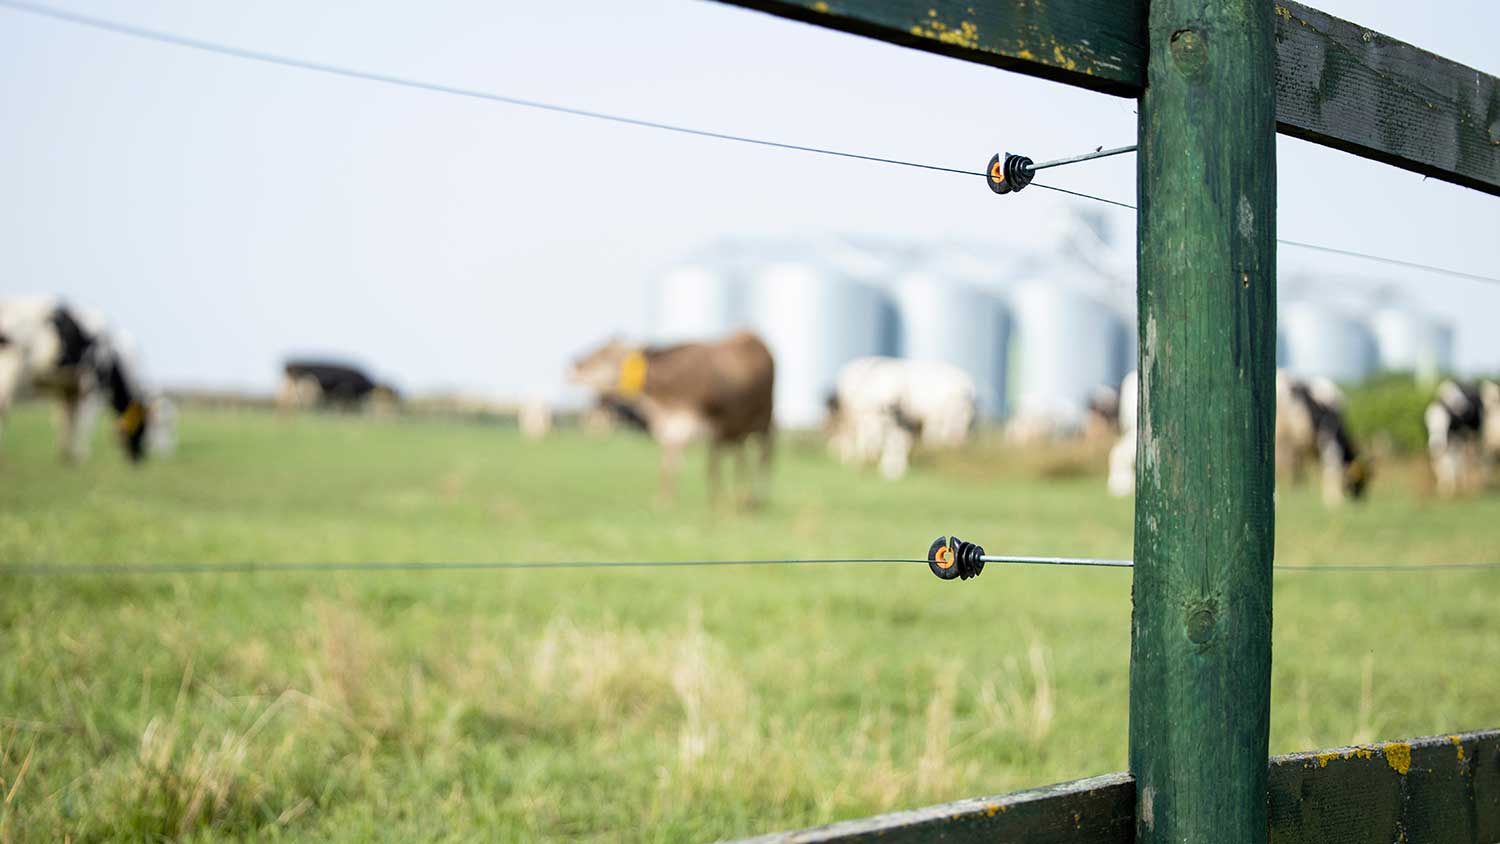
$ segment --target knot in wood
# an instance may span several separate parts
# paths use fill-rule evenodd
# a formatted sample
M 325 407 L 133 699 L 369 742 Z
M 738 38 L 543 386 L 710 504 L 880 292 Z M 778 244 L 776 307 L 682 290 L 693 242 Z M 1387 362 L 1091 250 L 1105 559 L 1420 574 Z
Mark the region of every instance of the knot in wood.
M 1216 614 L 1212 606 L 1199 606 L 1189 609 L 1186 621 L 1187 634 L 1190 641 L 1199 645 L 1206 643 L 1212 637 L 1217 620 Z
M 1208 59 L 1206 42 L 1197 30 L 1189 28 L 1175 31 L 1170 37 L 1170 49 L 1175 66 L 1186 76 L 1195 76 L 1206 66 Z

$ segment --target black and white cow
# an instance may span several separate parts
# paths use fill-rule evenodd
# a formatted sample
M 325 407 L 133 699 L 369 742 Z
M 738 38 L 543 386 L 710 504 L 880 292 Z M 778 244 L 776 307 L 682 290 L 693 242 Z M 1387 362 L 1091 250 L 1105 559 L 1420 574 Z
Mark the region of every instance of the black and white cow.
M 1333 382 L 1325 378 L 1299 378 L 1282 371 L 1277 372 L 1277 408 L 1275 434 L 1277 473 L 1295 482 L 1300 481 L 1305 465 L 1315 462 L 1320 468 L 1322 492 L 1326 505 L 1335 506 L 1347 499 L 1362 497 L 1370 478 L 1370 463 L 1359 452 L 1347 429 L 1344 418 L 1345 396 Z
M 94 420 L 101 405 L 107 403 L 117 414 L 120 440 L 130 461 L 139 462 L 146 455 L 152 420 L 150 402 L 136 376 L 135 368 L 98 315 L 77 310 L 51 297 L 0 298 L 0 426 L 13 403 L 24 390 L 53 395 L 62 401 L 61 429 L 63 459 L 78 463 L 88 456 Z
M 1275 443 L 1278 478 L 1295 482 L 1300 480 L 1305 466 L 1312 462 L 1320 466 L 1324 502 L 1331 507 L 1364 494 L 1370 475 L 1370 463 L 1359 452 L 1349 434 L 1343 418 L 1344 395 L 1331 381 L 1321 378 L 1302 379 L 1278 370 Z M 1122 436 L 1110 453 L 1108 490 L 1117 497 L 1133 494 L 1135 485 L 1138 391 L 1137 373 L 1131 371 L 1122 382 L 1119 405 Z
M 1500 385 L 1490 380 L 1471 385 L 1446 379 L 1437 388 L 1435 397 L 1425 411 L 1424 420 L 1428 435 L 1429 451 L 1439 494 L 1446 496 L 1478 486 L 1482 479 L 1482 463 L 1500 459 Z
M 322 404 L 350 409 L 375 399 L 395 404 L 399 399 L 399 395 L 393 388 L 376 382 L 362 370 L 349 364 L 324 360 L 294 359 L 284 365 L 283 380 L 277 395 L 277 404 L 284 409 L 313 407 Z

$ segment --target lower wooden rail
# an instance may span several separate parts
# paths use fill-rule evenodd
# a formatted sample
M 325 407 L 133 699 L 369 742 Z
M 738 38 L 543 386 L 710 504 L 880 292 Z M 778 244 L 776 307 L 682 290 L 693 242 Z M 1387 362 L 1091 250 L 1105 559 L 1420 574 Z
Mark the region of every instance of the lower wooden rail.
M 1350 844 L 1370 842 L 1408 842 L 1412 844 L 1500 844 L 1500 729 L 1273 757 L 1269 770 L 1268 819 L 1271 844 Z M 1134 783 L 1129 774 L 1113 774 L 993 797 L 979 798 L 747 840 L 746 844 L 871 844 L 1015 842 L 1019 844 L 1131 844 L 1134 840 Z

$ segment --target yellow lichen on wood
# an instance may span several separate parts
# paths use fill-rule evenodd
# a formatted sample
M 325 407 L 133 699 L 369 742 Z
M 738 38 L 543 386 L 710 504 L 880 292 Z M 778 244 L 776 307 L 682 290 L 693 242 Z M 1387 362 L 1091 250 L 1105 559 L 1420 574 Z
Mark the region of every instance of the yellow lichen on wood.
M 1337 751 L 1331 751 L 1327 752 L 1319 753 L 1315 756 L 1319 768 L 1326 768 L 1328 763 L 1335 759 L 1340 758 L 1341 754 Z
M 1065 54 L 1061 45 L 1054 45 L 1053 56 L 1055 65 L 1070 70 L 1076 69 L 1076 62 Z
M 829 7 L 827 3 L 820 0 L 817 2 L 813 3 L 812 8 L 815 11 L 821 13 L 825 13 L 829 12 Z
M 976 25 L 966 21 L 961 23 L 959 29 L 951 29 L 944 32 L 939 36 L 939 41 L 968 48 L 974 48 L 978 46 L 978 31 Z
M 1456 735 L 1449 735 L 1448 738 L 1456 746 L 1456 757 L 1458 761 L 1465 761 L 1465 753 L 1460 736 Z
M 1411 768 L 1411 744 L 1404 742 L 1392 742 L 1384 745 L 1384 755 L 1389 766 L 1399 774 L 1406 775 Z
M 912 35 L 970 49 L 977 49 L 979 45 L 979 33 L 976 25 L 968 21 L 961 21 L 955 26 L 936 19 L 937 9 L 929 9 L 928 17 L 933 19 L 924 23 L 915 23 L 907 29 Z

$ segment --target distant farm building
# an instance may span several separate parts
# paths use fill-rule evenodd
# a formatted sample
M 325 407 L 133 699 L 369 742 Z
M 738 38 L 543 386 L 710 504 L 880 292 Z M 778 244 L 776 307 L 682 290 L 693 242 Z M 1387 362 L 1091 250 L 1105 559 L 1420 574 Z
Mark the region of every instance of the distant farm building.
M 765 338 L 777 361 L 776 416 L 783 427 L 810 428 L 820 424 L 839 369 L 853 358 L 878 355 L 947 362 L 967 372 L 977 386 L 980 418 L 1005 422 L 1019 438 L 1077 433 L 1085 423 L 1090 399 L 1118 386 L 1125 373 L 1135 368 L 1137 353 L 1133 256 L 1112 246 L 1104 218 L 1085 212 L 1040 222 L 1013 243 L 956 241 L 922 245 L 834 236 L 719 240 L 659 272 L 650 285 L 650 340 L 665 343 L 720 336 L 737 328 L 753 328 Z M 1374 280 L 1361 300 L 1330 302 L 1317 298 L 1322 279 L 1305 278 L 1287 283 L 1279 315 L 1278 362 L 1297 375 L 1355 382 L 1382 370 L 1408 370 L 1428 378 L 1452 370 L 1454 337 L 1446 323 L 1393 304 Z

